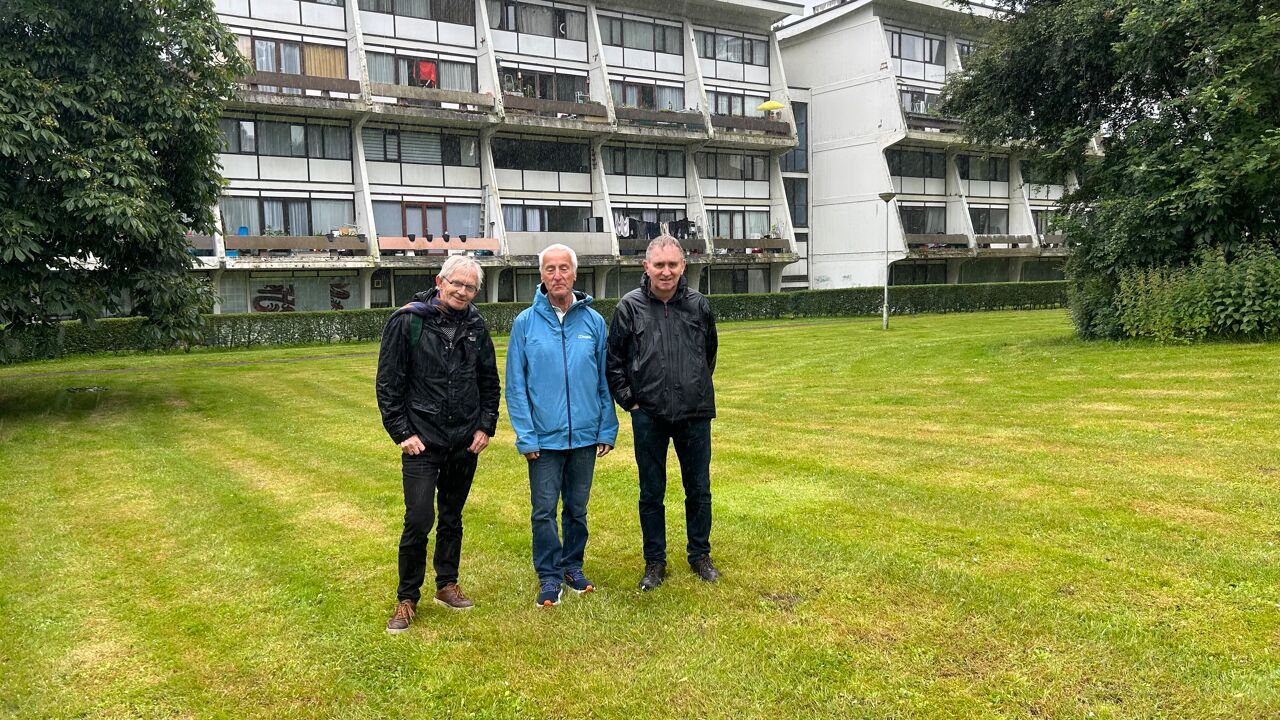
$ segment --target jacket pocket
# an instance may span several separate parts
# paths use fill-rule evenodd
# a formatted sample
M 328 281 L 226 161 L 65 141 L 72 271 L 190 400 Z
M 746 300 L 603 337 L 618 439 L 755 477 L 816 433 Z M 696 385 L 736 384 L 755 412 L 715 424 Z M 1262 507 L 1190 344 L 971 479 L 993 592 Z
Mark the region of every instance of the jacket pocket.
M 437 402 L 429 402 L 423 403 L 415 402 L 411 402 L 410 407 L 414 412 L 425 415 L 437 415 L 440 411 L 440 404 Z

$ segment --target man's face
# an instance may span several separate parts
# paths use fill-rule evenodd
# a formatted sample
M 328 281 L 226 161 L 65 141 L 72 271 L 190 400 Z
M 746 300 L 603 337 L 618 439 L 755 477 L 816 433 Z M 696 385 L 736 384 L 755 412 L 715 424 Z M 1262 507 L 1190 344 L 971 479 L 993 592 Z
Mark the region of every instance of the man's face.
M 564 300 L 571 297 L 576 276 L 569 253 L 562 250 L 557 250 L 546 253 L 543 258 L 540 270 L 542 282 L 545 286 L 548 297 L 554 302 L 562 305 Z
M 474 298 L 478 290 L 478 279 L 474 270 L 468 269 L 460 269 L 453 272 L 451 276 L 447 279 L 440 276 L 436 276 L 436 283 L 442 303 L 456 311 L 464 310 Z
M 685 259 L 681 250 L 673 246 L 663 246 L 652 252 L 651 257 L 645 260 L 643 265 L 646 273 L 649 277 L 651 290 L 657 294 L 664 295 L 674 292 L 679 280 L 685 271 Z

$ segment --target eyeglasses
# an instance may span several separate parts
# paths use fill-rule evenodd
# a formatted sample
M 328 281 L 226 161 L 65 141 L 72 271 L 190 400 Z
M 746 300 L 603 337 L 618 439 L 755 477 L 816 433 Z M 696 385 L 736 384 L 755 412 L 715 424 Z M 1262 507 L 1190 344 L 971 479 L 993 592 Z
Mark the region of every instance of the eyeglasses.
M 447 282 L 456 289 L 463 290 L 473 295 L 477 293 L 479 289 L 477 286 L 457 281 L 451 278 L 445 278 L 446 283 Z

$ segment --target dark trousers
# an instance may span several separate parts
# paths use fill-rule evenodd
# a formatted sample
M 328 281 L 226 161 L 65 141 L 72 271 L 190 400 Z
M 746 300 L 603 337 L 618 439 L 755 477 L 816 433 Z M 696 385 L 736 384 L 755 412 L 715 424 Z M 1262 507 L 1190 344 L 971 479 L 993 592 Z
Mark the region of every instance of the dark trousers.
M 472 483 L 477 463 L 477 455 L 469 452 L 465 444 L 450 450 L 428 448 L 418 455 L 402 455 L 403 488 L 405 507 L 404 525 L 399 547 L 399 573 L 398 600 L 418 601 L 425 576 L 426 551 L 432 526 L 438 521 L 433 562 L 437 589 L 457 581 L 462 537 L 462 511 Z
M 687 535 L 687 555 L 690 560 L 710 553 L 710 534 L 712 514 L 709 469 L 711 457 L 711 423 L 709 419 L 669 422 L 652 417 L 641 410 L 631 412 L 634 447 L 639 474 L 639 513 L 643 539 L 643 554 L 646 562 L 666 561 L 665 505 L 664 500 L 667 482 L 666 467 L 668 443 L 674 444 L 684 488 Z
M 581 570 L 588 538 L 587 511 L 596 456 L 596 445 L 570 450 L 542 450 L 538 458 L 529 462 L 533 564 L 541 583 L 560 583 L 568 571 Z M 557 505 L 562 501 L 561 528 L 557 531 L 556 518 Z

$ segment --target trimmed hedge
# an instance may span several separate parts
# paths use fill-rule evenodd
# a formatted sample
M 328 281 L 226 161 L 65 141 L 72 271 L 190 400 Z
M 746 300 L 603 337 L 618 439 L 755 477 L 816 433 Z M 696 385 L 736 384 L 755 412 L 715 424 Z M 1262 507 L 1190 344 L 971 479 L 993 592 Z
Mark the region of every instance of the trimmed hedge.
M 204 347 L 224 348 L 374 341 L 379 340 L 389 309 L 308 312 L 205 315 Z M 890 313 L 898 315 L 1065 307 L 1065 282 L 1053 282 L 904 286 L 890 288 Z M 816 317 L 872 316 L 881 314 L 882 287 L 859 288 L 742 295 L 719 295 L 709 297 L 717 318 L 722 321 Z M 28 332 L 21 340 L 21 351 L 9 358 L 9 362 L 57 357 L 61 355 L 162 349 L 146 336 L 144 318 L 103 319 L 90 324 L 72 322 Z M 527 307 L 527 303 L 493 303 L 478 306 L 494 334 L 507 334 L 517 314 Z M 618 301 L 614 299 L 598 299 L 592 304 L 608 321 Z

